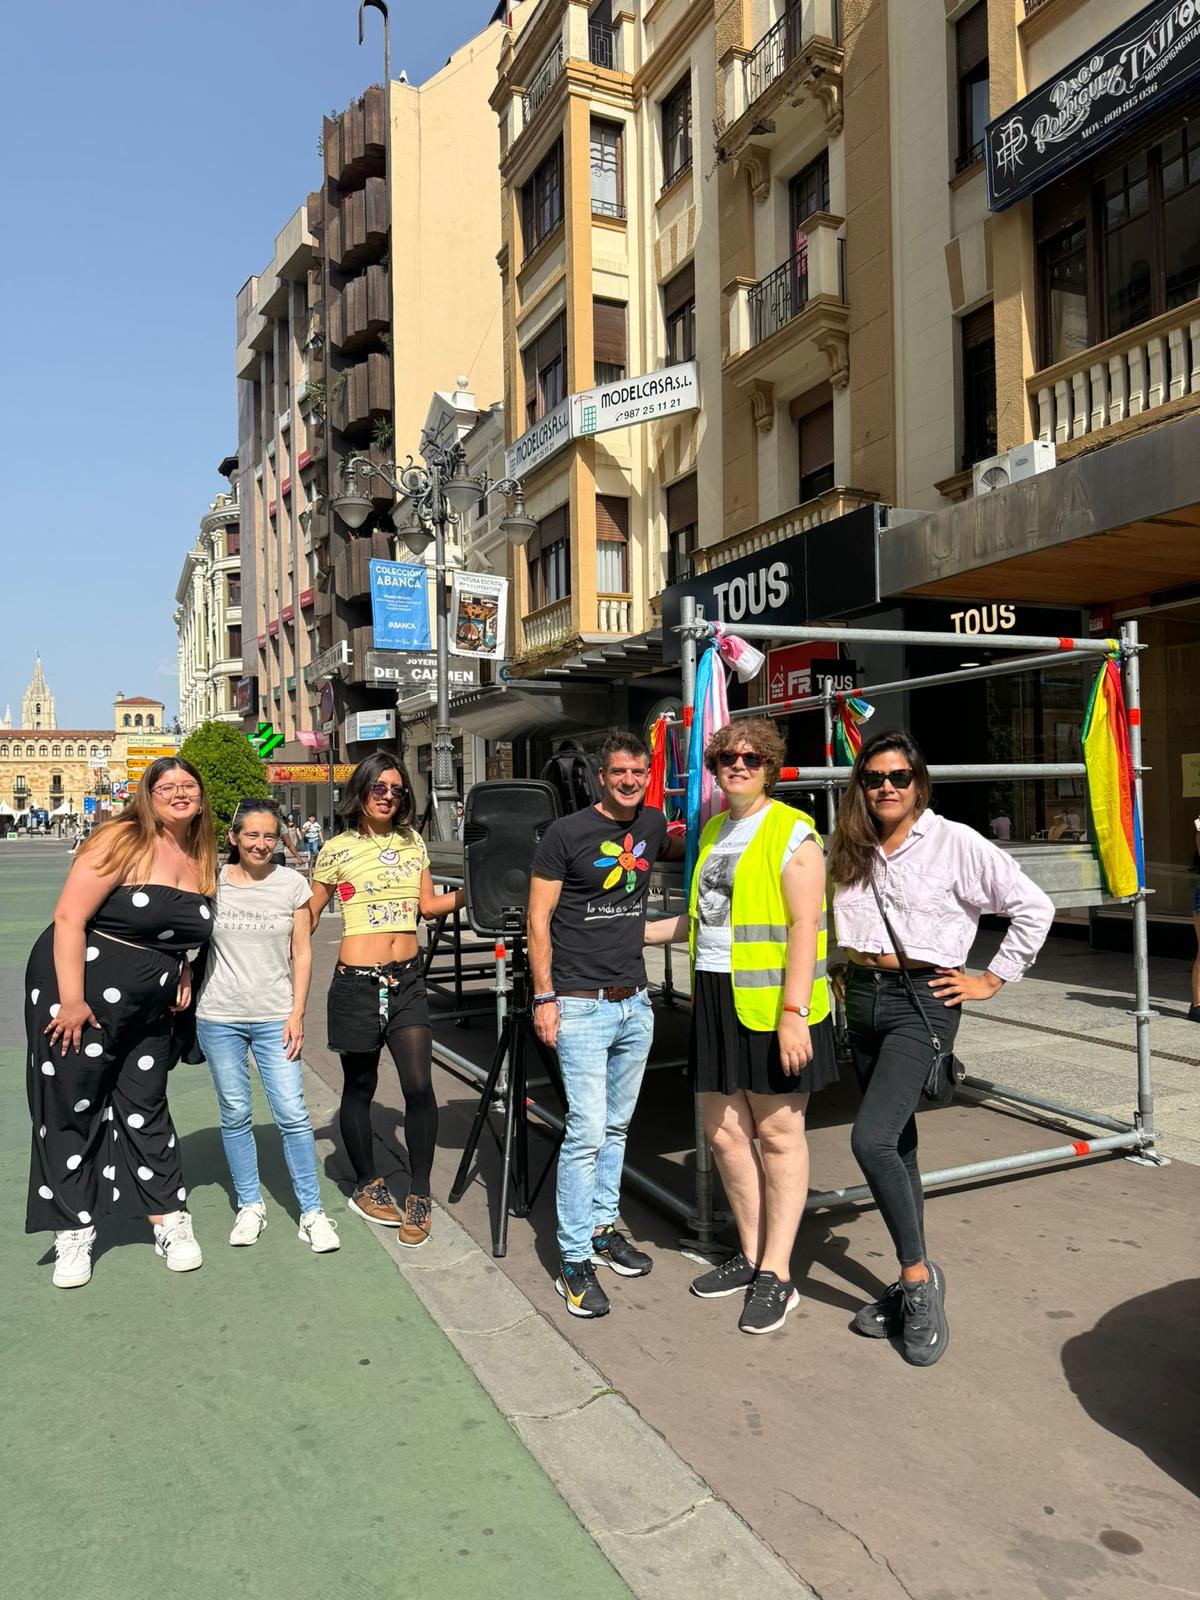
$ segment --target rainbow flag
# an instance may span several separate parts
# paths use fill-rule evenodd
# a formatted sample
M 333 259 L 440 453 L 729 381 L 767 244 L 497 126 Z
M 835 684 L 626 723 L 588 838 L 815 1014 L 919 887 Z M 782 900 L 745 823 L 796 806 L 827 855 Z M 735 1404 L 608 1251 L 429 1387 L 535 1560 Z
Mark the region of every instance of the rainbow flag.
M 834 726 L 836 751 L 839 759 L 838 764 L 852 765 L 862 745 L 861 725 L 873 715 L 874 707 L 858 696 L 838 693 Z
M 684 878 L 685 893 L 690 894 L 692 877 L 697 863 L 700 834 L 709 817 L 726 808 L 724 796 L 704 764 L 704 750 L 716 730 L 729 724 L 725 672 L 717 646 L 713 643 L 702 653 L 697 667 L 693 718 L 690 732 L 688 769 L 686 777 L 686 848 Z
M 1097 854 L 1109 895 L 1122 898 L 1135 895 L 1144 884 L 1143 840 L 1136 798 L 1135 778 L 1128 734 L 1128 721 L 1120 675 L 1114 658 L 1104 662 L 1093 686 L 1083 726 L 1082 741 Z

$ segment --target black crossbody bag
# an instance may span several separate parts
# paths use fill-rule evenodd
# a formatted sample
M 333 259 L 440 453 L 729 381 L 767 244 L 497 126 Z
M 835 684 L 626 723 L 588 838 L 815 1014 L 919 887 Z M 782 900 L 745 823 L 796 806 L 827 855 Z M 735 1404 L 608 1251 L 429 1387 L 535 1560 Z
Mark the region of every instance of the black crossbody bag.
M 928 1032 L 933 1051 L 933 1060 L 926 1074 L 922 1087 L 922 1096 L 935 1106 L 944 1107 L 951 1103 L 958 1085 L 966 1076 L 965 1068 L 951 1049 L 944 1049 L 938 1035 L 931 1024 L 908 970 L 903 964 L 906 959 L 904 948 L 898 939 L 889 921 L 876 885 L 872 879 L 871 887 L 886 931 L 896 954 L 901 961 L 900 974 L 903 983 Z

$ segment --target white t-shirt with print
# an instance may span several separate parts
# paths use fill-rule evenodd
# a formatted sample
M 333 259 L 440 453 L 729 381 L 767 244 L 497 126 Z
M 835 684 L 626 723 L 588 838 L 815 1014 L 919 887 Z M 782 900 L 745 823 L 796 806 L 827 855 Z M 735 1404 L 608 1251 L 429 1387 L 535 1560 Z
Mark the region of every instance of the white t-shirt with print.
M 732 968 L 731 900 L 735 870 L 770 808 L 769 806 L 736 822 L 727 819 L 700 871 L 697 908 L 698 914 L 695 968 L 699 971 L 729 973 Z M 780 873 L 803 840 L 814 836 L 814 829 L 801 819 L 794 826 L 779 864 Z

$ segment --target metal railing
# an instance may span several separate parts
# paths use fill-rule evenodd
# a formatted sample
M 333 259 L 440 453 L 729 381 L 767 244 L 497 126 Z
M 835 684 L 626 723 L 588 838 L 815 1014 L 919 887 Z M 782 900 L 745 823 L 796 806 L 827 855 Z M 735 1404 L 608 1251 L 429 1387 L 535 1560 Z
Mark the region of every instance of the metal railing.
M 749 300 L 753 344 L 759 344 L 776 332 L 803 310 L 808 300 L 808 276 L 807 251 L 792 256 L 750 289 Z
M 802 3 L 790 4 L 781 18 L 756 44 L 743 65 L 746 106 L 750 105 L 776 81 L 799 54 L 804 39 Z M 835 0 L 831 7 L 834 42 L 841 44 L 840 4 Z
M 546 98 L 553 84 L 562 73 L 564 66 L 564 51 L 561 38 L 536 73 L 528 89 L 523 93 L 522 102 L 524 122 L 528 123 Z
M 627 215 L 626 205 L 620 203 L 606 200 L 593 196 L 591 202 L 592 214 L 622 220 L 626 219 Z
M 960 174 L 983 159 L 985 146 L 982 138 L 973 143 L 969 148 L 958 155 L 955 162 L 955 174 Z
M 611 27 L 600 24 L 589 24 L 588 37 L 589 60 L 591 64 L 611 70 L 615 68 L 615 44 L 614 31 Z

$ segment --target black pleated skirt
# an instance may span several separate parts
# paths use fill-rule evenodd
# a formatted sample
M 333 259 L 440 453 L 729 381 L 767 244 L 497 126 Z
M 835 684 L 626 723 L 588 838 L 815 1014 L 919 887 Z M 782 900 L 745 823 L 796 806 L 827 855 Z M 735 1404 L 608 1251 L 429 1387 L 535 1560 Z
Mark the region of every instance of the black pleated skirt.
M 730 1095 L 742 1090 L 760 1094 L 800 1094 L 817 1092 L 836 1082 L 839 1076 L 832 1019 L 828 1018 L 810 1027 L 814 1057 L 799 1075 L 789 1075 L 782 1069 L 777 1032 L 748 1030 L 737 1018 L 730 974 L 697 971 L 694 975 L 693 1008 L 688 1070 L 695 1090 Z

